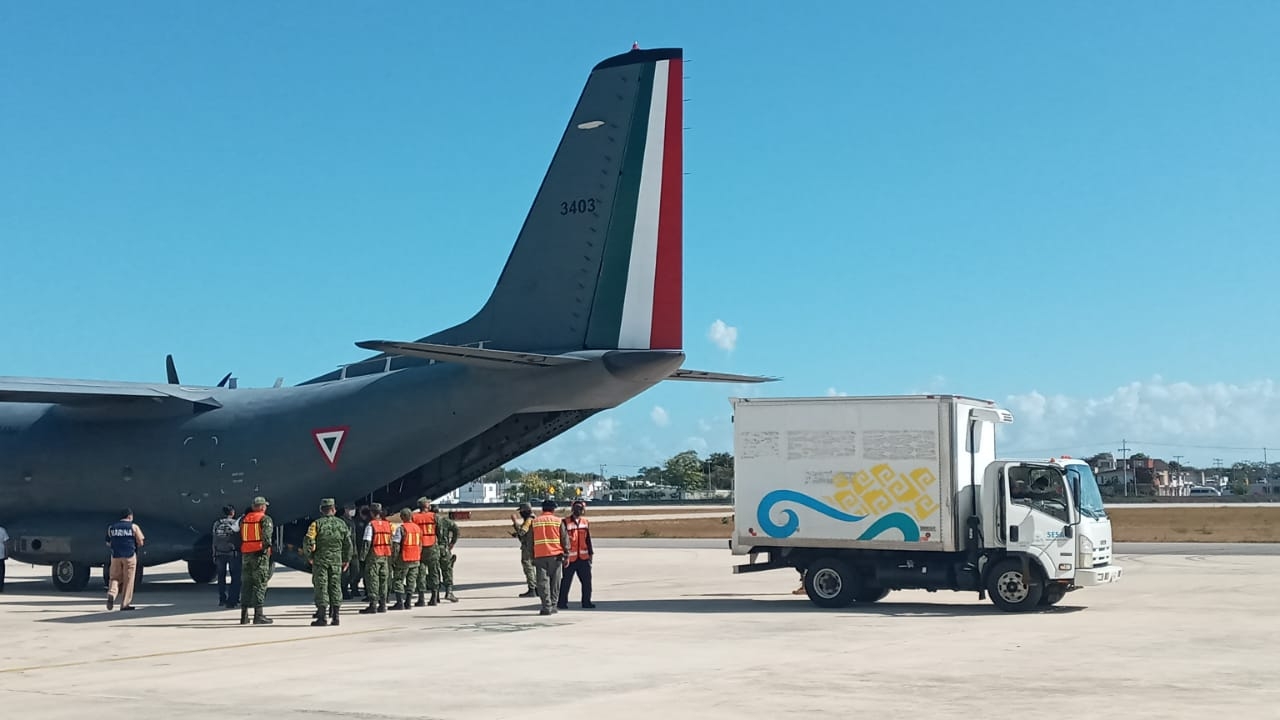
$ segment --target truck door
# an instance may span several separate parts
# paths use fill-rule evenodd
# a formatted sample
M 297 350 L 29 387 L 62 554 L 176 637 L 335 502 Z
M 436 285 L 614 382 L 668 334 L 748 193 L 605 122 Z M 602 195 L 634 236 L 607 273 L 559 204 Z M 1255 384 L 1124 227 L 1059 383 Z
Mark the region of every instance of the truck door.
M 1005 522 L 1001 525 L 1008 549 L 1037 555 L 1043 552 L 1051 578 L 1061 575 L 1070 576 L 1075 564 L 1075 550 L 1072 503 L 1063 471 L 1057 466 L 1018 464 L 1006 466 L 1003 484 Z
M 1020 501 L 1025 496 L 1026 466 L 1020 465 L 1009 465 L 1004 468 L 1001 479 L 1002 517 L 1000 528 L 1000 536 L 1007 549 L 1012 552 L 1025 552 L 1029 550 L 1034 533 L 1034 524 L 1031 520 L 1031 509 Z

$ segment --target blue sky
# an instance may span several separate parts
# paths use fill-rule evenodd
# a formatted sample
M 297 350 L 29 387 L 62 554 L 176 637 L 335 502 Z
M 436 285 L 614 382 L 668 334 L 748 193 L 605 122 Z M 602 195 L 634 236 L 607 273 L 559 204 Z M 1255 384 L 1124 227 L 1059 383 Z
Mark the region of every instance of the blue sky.
M 358 339 L 417 337 L 467 318 L 487 298 L 591 65 L 632 45 L 685 47 L 685 343 L 691 368 L 782 375 L 785 381 L 755 392 L 773 395 L 869 394 L 942 391 L 996 398 L 1016 412 L 1002 450 L 1077 454 L 1118 449 L 1121 437 L 1137 450 L 1208 465 L 1212 458 L 1262 459 L 1253 448 L 1280 446 L 1275 274 L 1280 252 L 1280 44 L 1280 5 L 1258 2 L 1050 6 L 1019 3 L 753 3 L 501 4 L 484 11 L 413 3 L 284 3 L 207 5 L 40 3 L 0 5 L 0 342 L 3 374 L 144 380 L 163 377 L 163 355 L 173 352 L 185 381 L 212 383 L 232 369 L 243 386 L 300 381 L 362 356 Z M 623 471 L 685 449 L 729 449 L 729 387 L 669 383 L 591 421 L 518 462 Z

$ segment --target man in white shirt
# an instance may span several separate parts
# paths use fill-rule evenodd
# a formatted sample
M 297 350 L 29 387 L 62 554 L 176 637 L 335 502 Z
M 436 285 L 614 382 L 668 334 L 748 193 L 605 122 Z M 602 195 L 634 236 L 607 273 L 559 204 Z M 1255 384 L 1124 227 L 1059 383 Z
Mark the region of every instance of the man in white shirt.
M 4 527 L 0 525 L 0 593 L 3 593 L 5 581 L 5 566 L 7 558 L 7 544 L 10 539 Z

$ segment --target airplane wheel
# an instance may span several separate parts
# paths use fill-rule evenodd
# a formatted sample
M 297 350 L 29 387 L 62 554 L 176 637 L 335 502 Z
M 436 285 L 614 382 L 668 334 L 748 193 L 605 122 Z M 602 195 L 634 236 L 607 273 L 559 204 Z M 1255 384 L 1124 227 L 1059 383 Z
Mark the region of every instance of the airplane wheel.
M 213 561 L 206 558 L 201 560 L 192 560 L 188 561 L 188 573 L 192 580 L 199 584 L 207 584 L 212 582 L 216 579 L 217 569 Z
M 65 560 L 55 563 L 52 567 L 52 579 L 55 586 L 60 592 L 79 592 L 84 590 L 88 585 L 90 573 L 90 567 L 85 564 Z

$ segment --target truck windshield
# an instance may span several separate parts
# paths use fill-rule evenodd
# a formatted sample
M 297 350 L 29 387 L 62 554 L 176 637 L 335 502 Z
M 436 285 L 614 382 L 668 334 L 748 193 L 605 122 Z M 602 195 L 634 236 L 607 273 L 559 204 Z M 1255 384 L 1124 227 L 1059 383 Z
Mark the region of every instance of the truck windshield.
M 1106 517 L 1103 501 L 1095 476 L 1087 465 L 1071 464 L 1065 467 L 1067 479 L 1071 483 L 1075 478 L 1079 478 L 1080 496 L 1077 500 L 1078 505 L 1082 514 L 1095 519 L 1100 519 Z

